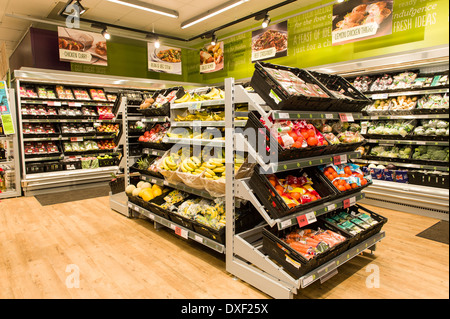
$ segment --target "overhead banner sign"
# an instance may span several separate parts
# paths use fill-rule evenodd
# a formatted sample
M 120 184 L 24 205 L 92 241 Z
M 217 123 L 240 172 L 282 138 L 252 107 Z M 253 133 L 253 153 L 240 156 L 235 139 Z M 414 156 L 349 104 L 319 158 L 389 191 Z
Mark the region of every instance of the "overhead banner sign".
M 350 0 L 345 2 L 336 4 L 333 7 L 332 45 L 334 46 L 383 36 L 392 34 L 393 0 L 373 1 L 369 2 L 365 0 Z
M 175 48 L 166 46 L 162 46 L 158 48 L 155 47 L 154 43 L 148 43 L 147 47 L 148 49 L 148 70 L 154 72 L 174 74 L 182 75 L 182 52 L 180 48 Z
M 270 26 L 267 28 L 259 30 L 252 32 L 252 62 L 287 56 L 288 46 L 288 25 L 287 20 L 276 25 Z
M 106 40 L 101 34 L 73 29 L 68 28 L 58 27 L 59 56 L 61 61 L 72 62 L 95 65 L 107 66 L 107 49 Z
M 224 42 L 220 42 L 214 45 L 208 45 L 200 50 L 200 73 L 209 73 L 218 71 L 223 70 L 224 66 Z
M 0 81 L 0 115 L 1 115 L 0 119 L 1 119 L 0 123 L 3 128 L 3 134 L 8 135 L 15 134 L 14 126 L 12 116 L 10 112 L 9 99 L 8 94 L 8 90 L 7 85 L 5 81 Z

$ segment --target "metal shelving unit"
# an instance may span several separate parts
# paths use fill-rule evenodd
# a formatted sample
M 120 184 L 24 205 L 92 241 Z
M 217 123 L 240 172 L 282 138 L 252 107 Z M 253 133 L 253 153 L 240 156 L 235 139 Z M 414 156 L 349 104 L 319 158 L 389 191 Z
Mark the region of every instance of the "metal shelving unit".
M 227 271 L 268 294 L 276 298 L 291 298 L 298 293 L 299 289 L 304 288 L 317 280 L 326 278 L 334 273 L 338 267 L 365 250 L 374 250 L 376 244 L 385 237 L 385 233 L 381 232 L 360 243 L 332 260 L 300 278 L 295 278 L 288 274 L 284 269 L 265 254 L 262 248 L 262 230 L 266 225 L 277 226 L 279 230 L 298 224 L 297 218 L 302 215 L 311 214 L 318 216 L 342 207 L 349 207 L 366 196 L 361 192 L 352 194 L 280 219 L 272 219 L 252 191 L 248 184 L 248 179 L 235 180 L 234 174 L 227 174 L 226 181 L 226 212 L 227 216 L 226 227 L 226 267 Z M 264 117 L 274 116 L 281 113 L 269 110 L 260 97 L 254 93 L 250 93 L 240 86 L 234 84 L 234 79 L 230 78 L 225 80 L 226 112 L 226 170 L 234 173 L 234 155 L 237 149 L 242 148 L 249 152 L 249 156 L 253 157 L 263 168 L 267 172 L 276 172 L 297 169 L 302 167 L 315 166 L 336 161 L 343 162 L 349 159 L 360 157 L 357 152 L 351 152 L 344 154 L 336 154 L 336 159 L 332 156 L 323 156 L 319 157 L 266 165 L 251 145 L 245 142 L 245 138 L 235 132 L 234 118 L 235 114 L 235 104 L 244 103 L 249 103 L 249 110 L 256 110 Z M 267 223 L 236 235 L 234 222 L 236 198 L 242 198 L 252 203 Z M 296 119 L 303 118 L 307 119 L 320 118 L 325 118 L 325 114 L 319 115 L 312 113 L 289 112 L 289 118 Z M 328 114 L 329 118 L 340 118 L 340 114 Z
M 416 145 L 437 146 L 449 146 L 449 141 L 435 141 L 415 140 L 404 140 L 400 139 L 398 140 L 386 138 L 387 139 L 366 139 L 367 144 L 368 143 L 385 144 L 397 144 Z
M 174 230 L 175 234 L 176 234 L 185 239 L 191 239 L 208 247 L 220 253 L 224 253 L 225 249 L 224 245 L 219 243 L 204 236 L 164 218 L 160 216 L 156 215 L 148 210 L 141 207 L 133 203 L 129 202 L 127 207 L 135 213 L 142 215 L 155 222 L 155 228 L 158 228 L 158 226 L 163 226 L 170 229 Z

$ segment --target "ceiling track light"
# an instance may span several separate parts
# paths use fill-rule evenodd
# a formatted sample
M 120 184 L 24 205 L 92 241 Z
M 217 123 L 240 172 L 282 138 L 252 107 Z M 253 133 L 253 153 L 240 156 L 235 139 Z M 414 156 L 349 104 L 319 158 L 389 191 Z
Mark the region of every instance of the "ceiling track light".
M 211 41 L 211 45 L 215 46 L 217 43 L 217 35 L 216 37 L 215 32 L 213 32 Z
M 66 16 L 70 16 L 74 15 L 74 10 L 76 16 L 80 16 L 86 12 L 86 10 L 81 4 L 80 0 L 75 0 L 77 1 L 71 0 L 69 0 L 67 3 L 60 12 L 59 14 L 62 15 Z
M 101 33 L 103 37 L 107 40 L 111 39 L 111 36 L 109 32 L 108 33 L 106 26 Z
M 268 27 L 271 21 L 270 16 L 269 18 L 269 14 L 266 14 L 264 19 L 262 23 L 262 28 L 264 29 Z
M 107 0 L 110 2 L 130 7 L 137 9 L 146 11 L 162 15 L 173 18 L 177 18 L 179 17 L 179 13 L 177 11 L 169 9 L 138 0 Z
M 75 5 L 77 5 L 79 9 L 79 14 L 81 15 L 85 13 L 86 11 L 86 9 L 81 5 L 80 1 L 76 0 L 78 1 L 75 1 Z
M 194 25 L 208 19 L 226 11 L 227 11 L 237 6 L 249 1 L 250 0 L 233 0 L 226 2 L 226 3 L 215 8 L 207 11 L 207 12 L 197 16 L 184 22 L 181 24 L 181 28 L 184 29 Z

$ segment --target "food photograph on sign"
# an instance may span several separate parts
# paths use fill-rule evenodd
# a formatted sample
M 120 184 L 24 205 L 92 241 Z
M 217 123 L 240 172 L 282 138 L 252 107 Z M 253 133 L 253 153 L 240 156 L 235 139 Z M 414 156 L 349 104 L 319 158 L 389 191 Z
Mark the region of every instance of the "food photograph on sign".
M 333 18 L 332 39 L 333 45 L 338 45 L 388 35 L 392 33 L 393 0 L 379 1 L 355 0 L 352 0 L 333 5 Z
M 58 40 L 60 55 L 60 60 L 64 61 L 95 65 L 107 66 L 107 47 L 106 40 L 102 34 L 60 27 L 58 27 Z
M 224 42 L 219 42 L 214 45 L 207 45 L 200 50 L 200 73 L 207 73 L 219 71 L 224 68 Z
M 287 21 L 271 26 L 267 28 L 252 32 L 252 61 L 261 60 L 280 57 L 287 56 L 288 40 Z
M 164 73 L 176 74 L 181 75 L 182 73 L 182 50 L 179 48 L 170 47 L 161 45 L 158 49 L 154 43 L 148 43 L 148 61 L 149 65 L 148 67 L 149 71 Z

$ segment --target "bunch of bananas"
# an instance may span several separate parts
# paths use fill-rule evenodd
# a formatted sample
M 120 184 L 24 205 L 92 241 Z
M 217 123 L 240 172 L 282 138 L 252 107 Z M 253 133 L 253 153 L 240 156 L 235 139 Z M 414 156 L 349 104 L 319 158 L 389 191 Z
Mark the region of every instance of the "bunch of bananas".
M 179 156 L 175 154 L 172 154 L 168 156 L 164 158 L 165 159 L 161 161 L 160 168 L 167 171 L 176 171 L 178 168 L 180 164 L 180 156 Z
M 192 157 L 184 159 L 180 164 L 180 168 L 183 173 L 188 173 L 193 175 L 197 175 L 202 174 L 205 169 L 202 162 L 201 161 L 198 157 L 194 156 L 192 156 Z
M 194 102 L 210 100 L 224 99 L 225 97 L 225 92 L 221 89 L 213 88 L 208 94 L 204 94 L 200 95 L 196 93 L 190 94 L 192 93 L 187 92 L 184 96 L 179 99 L 175 100 L 174 103 L 181 103 Z
M 212 113 L 205 111 L 200 111 L 195 113 L 190 113 L 183 117 L 184 116 L 177 115 L 176 119 L 174 120 L 178 122 L 181 121 L 224 121 L 225 119 L 225 111 Z
M 204 178 L 212 180 L 225 179 L 226 174 L 225 171 L 225 159 L 214 158 L 210 158 L 205 164 L 205 169 Z

